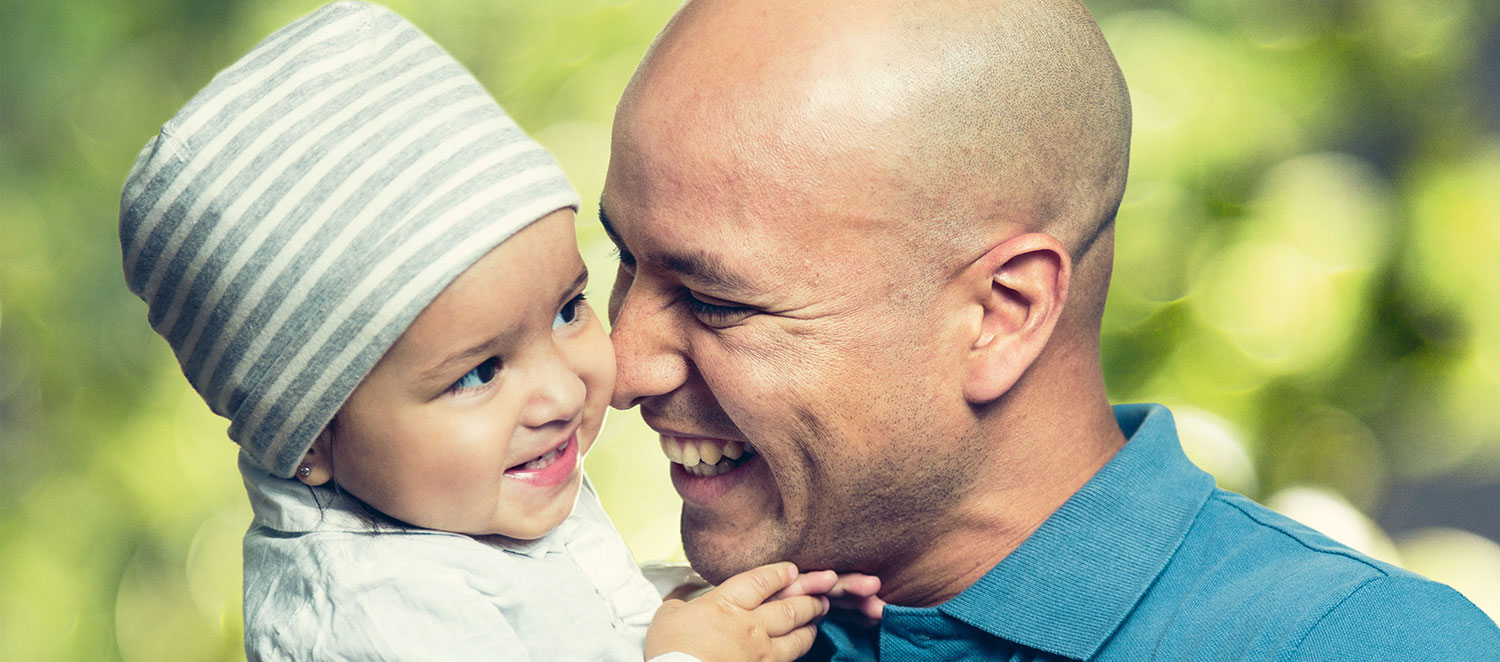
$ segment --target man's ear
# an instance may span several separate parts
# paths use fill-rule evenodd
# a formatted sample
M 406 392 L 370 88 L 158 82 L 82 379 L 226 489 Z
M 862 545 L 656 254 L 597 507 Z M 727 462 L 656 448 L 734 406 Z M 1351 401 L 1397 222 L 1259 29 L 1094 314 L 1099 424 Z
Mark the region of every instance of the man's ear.
M 965 270 L 966 291 L 972 304 L 977 304 L 978 320 L 971 328 L 972 345 L 966 360 L 963 389 L 965 399 L 972 404 L 983 404 L 996 400 L 1010 390 L 1047 345 L 1067 300 L 1072 259 L 1060 242 L 1052 236 L 1040 233 L 1029 233 L 1010 238 L 993 247 Z
M 332 477 L 332 450 L 331 446 L 332 430 L 331 422 L 317 437 L 305 454 L 294 474 L 295 478 L 310 486 L 319 486 L 328 483 Z

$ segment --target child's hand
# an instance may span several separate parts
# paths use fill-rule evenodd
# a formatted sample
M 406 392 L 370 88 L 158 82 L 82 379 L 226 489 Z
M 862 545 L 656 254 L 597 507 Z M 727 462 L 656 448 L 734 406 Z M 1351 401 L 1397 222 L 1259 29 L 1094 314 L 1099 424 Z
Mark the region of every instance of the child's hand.
M 672 651 L 687 653 L 707 662 L 782 660 L 791 662 L 811 649 L 815 636 L 813 620 L 827 612 L 829 600 L 825 597 L 804 594 L 771 600 L 772 596 L 789 586 L 799 573 L 793 564 L 784 562 L 759 567 L 732 577 L 706 594 L 689 602 L 668 599 L 657 611 L 646 636 L 645 655 L 647 659 Z
M 802 573 L 773 598 L 777 599 L 802 595 L 823 595 L 830 599 L 832 609 L 831 618 L 843 621 L 848 621 L 867 627 L 872 627 L 879 623 L 886 603 L 877 595 L 881 585 L 879 577 L 857 573 L 837 573 L 831 570 Z

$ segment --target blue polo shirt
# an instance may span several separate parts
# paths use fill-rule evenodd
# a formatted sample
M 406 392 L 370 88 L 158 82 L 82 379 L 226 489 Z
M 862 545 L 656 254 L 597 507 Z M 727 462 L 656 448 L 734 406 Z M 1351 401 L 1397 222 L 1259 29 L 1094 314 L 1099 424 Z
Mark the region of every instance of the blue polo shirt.
M 1183 455 L 1169 410 L 1159 405 L 1115 406 L 1116 419 L 1129 440 L 1116 456 L 1014 551 L 963 593 L 934 608 L 887 607 L 879 630 L 859 630 L 825 622 L 808 660 L 1186 660 L 1500 660 L 1500 628 L 1452 588 L 1362 555 L 1237 494 L 1222 490 Z

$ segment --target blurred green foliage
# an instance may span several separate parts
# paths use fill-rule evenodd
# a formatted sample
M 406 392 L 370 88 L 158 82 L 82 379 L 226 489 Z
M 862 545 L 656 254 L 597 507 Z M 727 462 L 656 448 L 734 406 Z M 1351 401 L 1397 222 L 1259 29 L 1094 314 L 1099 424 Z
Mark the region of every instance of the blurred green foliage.
M 1101 0 L 1090 2 L 1132 85 L 1136 127 L 1131 182 L 1119 216 L 1116 277 L 1106 321 L 1105 366 L 1116 401 L 1161 401 L 1175 407 L 1189 452 L 1226 486 L 1261 498 L 1358 546 L 1456 585 L 1494 616 L 1500 613 L 1500 546 L 1473 532 L 1433 528 L 1386 536 L 1374 522 L 1392 488 L 1411 483 L 1495 485 L 1500 476 L 1500 169 L 1500 5 L 1486 0 Z M 0 561 L 0 658 L 11 660 L 240 660 L 239 540 L 250 518 L 224 427 L 193 394 L 121 279 L 115 224 L 119 186 L 138 149 L 196 90 L 265 35 L 318 4 L 305 1 L 75 0 L 67 3 L 6 0 L 0 6 Z M 406 0 L 390 3 L 466 63 L 517 119 L 560 158 L 585 198 L 579 238 L 601 302 L 613 272 L 608 246 L 590 211 L 602 184 L 613 104 L 651 37 L 676 8 L 674 1 L 555 0 L 547 3 Z M 677 556 L 676 505 L 652 436 L 633 413 L 614 413 L 588 463 L 612 514 L 642 559 Z

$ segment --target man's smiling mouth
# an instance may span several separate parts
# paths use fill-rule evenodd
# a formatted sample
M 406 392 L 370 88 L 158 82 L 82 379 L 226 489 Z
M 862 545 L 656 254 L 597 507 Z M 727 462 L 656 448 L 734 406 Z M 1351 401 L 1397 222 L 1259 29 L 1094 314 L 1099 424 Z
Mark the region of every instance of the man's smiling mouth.
M 755 456 L 756 451 L 749 443 L 697 437 L 681 437 L 661 435 L 661 444 L 664 454 L 673 462 L 682 466 L 687 473 L 701 477 L 713 477 L 728 472 Z

